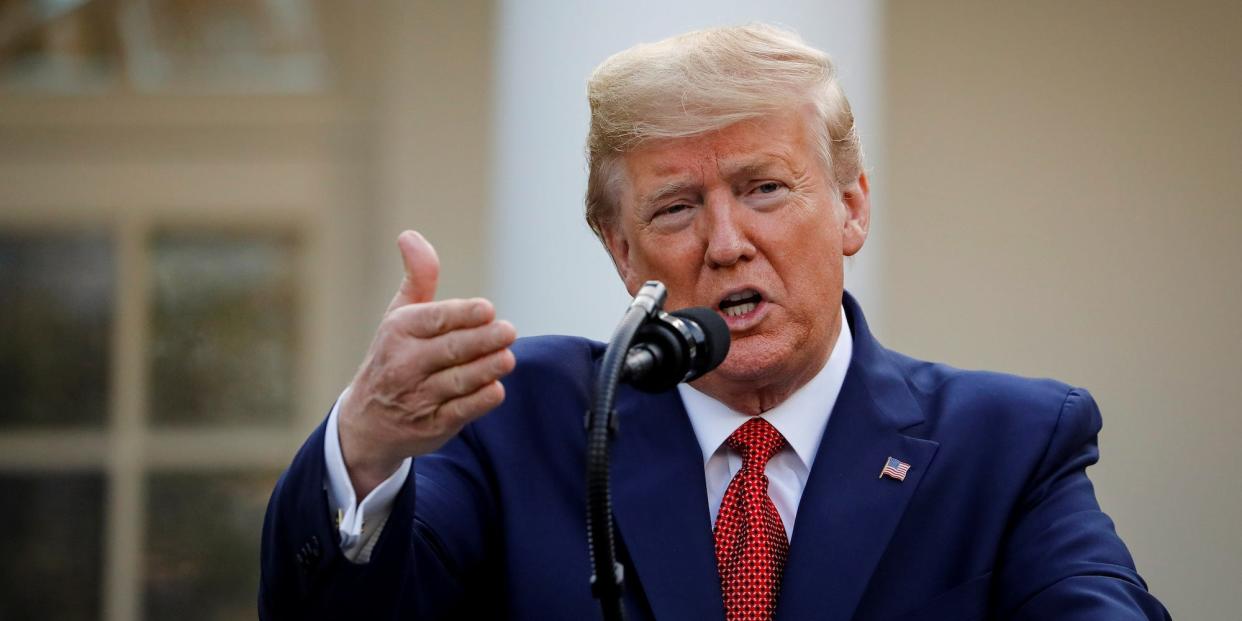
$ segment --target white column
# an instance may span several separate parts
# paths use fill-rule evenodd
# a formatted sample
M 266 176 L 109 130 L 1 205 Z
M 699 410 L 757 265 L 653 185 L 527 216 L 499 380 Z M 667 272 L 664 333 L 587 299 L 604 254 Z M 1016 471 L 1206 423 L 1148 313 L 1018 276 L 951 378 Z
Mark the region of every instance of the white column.
M 794 28 L 812 45 L 828 52 L 836 61 L 869 154 L 868 169 L 875 169 L 881 137 L 879 131 L 880 40 L 881 8 L 869 0 L 790 0 L 763 4 L 738 0 L 694 0 L 683 2 L 638 0 L 622 3 L 573 2 L 549 0 L 499 0 L 496 17 L 491 218 L 490 294 L 502 316 L 513 321 L 522 335 L 561 333 L 606 339 L 628 303 L 628 297 L 607 256 L 582 219 L 586 179 L 584 145 L 589 119 L 584 87 L 591 70 L 606 57 L 629 46 L 704 27 L 764 21 Z M 871 318 L 883 312 L 875 298 L 879 236 L 874 234 L 867 248 L 847 270 L 847 288 L 862 298 Z M 882 223 L 882 213 L 875 214 L 875 225 Z

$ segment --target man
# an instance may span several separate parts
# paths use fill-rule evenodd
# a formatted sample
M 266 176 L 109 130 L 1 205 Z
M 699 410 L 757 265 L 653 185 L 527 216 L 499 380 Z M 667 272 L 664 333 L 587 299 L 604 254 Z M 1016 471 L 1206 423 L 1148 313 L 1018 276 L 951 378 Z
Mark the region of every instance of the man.
M 672 619 L 1161 619 L 1168 614 L 1147 591 L 1083 471 L 1097 459 L 1098 411 L 1088 393 L 1058 383 L 952 369 L 886 351 L 871 336 L 859 306 L 843 290 L 843 259 L 860 251 L 869 229 L 869 190 L 852 116 L 827 57 L 783 30 L 754 26 L 703 31 L 628 50 L 605 61 L 592 77 L 587 216 L 631 294 L 649 278 L 667 284 L 669 309 L 706 305 L 721 312 L 734 342 L 722 366 L 690 385 L 657 396 L 621 391 L 613 463 L 613 499 L 629 617 Z M 277 485 L 265 523 L 260 612 L 265 618 L 595 618 L 585 536 L 582 422 L 602 345 L 580 339 L 549 337 L 519 341 L 486 300 L 432 301 L 439 266 L 432 248 L 415 233 L 398 238 L 406 274 L 359 372 Z

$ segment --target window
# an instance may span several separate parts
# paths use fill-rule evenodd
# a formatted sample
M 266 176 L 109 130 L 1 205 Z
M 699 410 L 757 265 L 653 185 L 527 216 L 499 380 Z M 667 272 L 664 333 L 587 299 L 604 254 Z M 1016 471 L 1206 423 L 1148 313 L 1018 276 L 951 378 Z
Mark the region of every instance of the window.
M 124 90 L 145 93 L 315 93 L 327 88 L 327 70 L 313 3 L 307 0 L 0 0 L 0 84 L 9 91 L 66 94 L 106 93 Z
M 11 518 L 3 533 L 3 549 L 22 562 L 9 564 L 0 582 L 0 618 L 101 617 L 100 601 L 109 594 L 138 599 L 147 619 L 253 618 L 258 577 L 257 547 L 265 504 L 279 471 L 260 451 L 238 452 L 229 446 L 262 429 L 276 435 L 290 433 L 297 404 L 301 335 L 303 249 L 296 226 L 167 227 L 154 220 L 89 230 L 11 227 L 0 234 L 0 399 L 0 437 L 19 448 L 0 472 L 0 491 Z M 119 559 L 130 559 L 127 583 L 107 582 Z M 288 442 L 277 442 L 269 449 L 280 454 Z
M 0 531 L 0 548 L 17 559 L 0 572 L 0 619 L 49 618 L 139 621 L 146 619 L 254 619 L 258 584 L 259 533 L 264 510 L 276 478 L 348 379 L 374 322 L 357 321 L 368 221 L 358 163 L 369 145 L 356 120 L 363 105 L 331 90 L 320 27 L 330 24 L 345 42 L 379 22 L 367 7 L 308 0 L 0 0 L 0 243 L 0 496 L 9 519 Z M 337 19 L 317 19 L 330 9 Z

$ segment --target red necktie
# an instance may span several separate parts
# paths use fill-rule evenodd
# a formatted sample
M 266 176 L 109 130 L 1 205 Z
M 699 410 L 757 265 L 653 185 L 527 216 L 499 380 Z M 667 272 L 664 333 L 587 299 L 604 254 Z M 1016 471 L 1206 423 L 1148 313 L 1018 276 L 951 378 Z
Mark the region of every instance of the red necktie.
M 726 444 L 741 454 L 743 461 L 741 469 L 736 473 L 725 492 L 715 526 L 715 549 L 722 586 L 727 621 L 769 621 L 774 615 L 783 569 L 788 552 L 788 541 L 782 521 L 768 493 L 768 479 L 765 473 L 766 462 L 786 444 L 783 436 L 766 420 L 754 418 L 745 423 L 727 439 Z

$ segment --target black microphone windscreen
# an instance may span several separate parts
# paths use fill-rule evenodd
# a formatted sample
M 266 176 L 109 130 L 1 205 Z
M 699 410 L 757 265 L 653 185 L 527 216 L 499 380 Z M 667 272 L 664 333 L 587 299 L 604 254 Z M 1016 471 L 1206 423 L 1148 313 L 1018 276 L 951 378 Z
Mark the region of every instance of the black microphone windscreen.
M 705 336 L 705 346 L 706 354 L 703 365 L 698 374 L 703 374 L 719 366 L 727 356 L 731 341 L 730 333 L 727 324 L 714 310 L 706 307 L 692 307 L 675 311 L 669 314 L 693 321 L 701 328 Z

